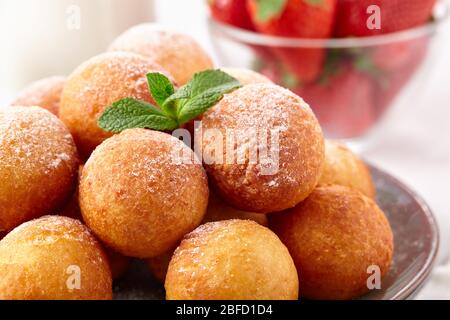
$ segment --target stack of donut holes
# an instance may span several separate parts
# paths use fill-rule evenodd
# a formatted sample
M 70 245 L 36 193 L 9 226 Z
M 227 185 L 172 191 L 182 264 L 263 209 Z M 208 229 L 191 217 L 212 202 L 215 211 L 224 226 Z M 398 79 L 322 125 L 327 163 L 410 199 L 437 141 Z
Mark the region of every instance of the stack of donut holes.
M 393 253 L 393 235 L 388 221 L 374 200 L 375 189 L 366 164 L 346 147 L 336 142 L 325 141 L 319 123 L 308 105 L 297 95 L 273 83 L 263 75 L 244 69 L 221 69 L 241 82 L 242 87 L 226 95 L 201 117 L 203 130 L 214 129 L 224 134 L 229 130 L 238 130 L 249 144 L 254 138 L 250 132 L 278 129 L 278 146 L 267 146 L 278 153 L 276 170 L 267 175 L 263 162 L 215 163 L 203 154 L 203 162 L 181 163 L 174 161 L 172 151 L 176 148 L 196 159 L 194 151 L 171 134 L 143 129 L 130 129 L 114 135 L 99 128 L 97 122 L 103 111 L 117 100 L 128 97 L 154 103 L 147 86 L 146 73 L 162 72 L 178 86 L 186 84 L 196 72 L 215 68 L 207 53 L 190 37 L 147 23 L 126 31 L 113 42 L 107 51 L 83 63 L 67 77 L 53 77 L 38 81 L 21 92 L 13 102 L 0 111 L 0 299 L 112 299 L 113 281 L 126 273 L 130 259 L 144 259 L 155 277 L 164 284 L 167 299 L 259 300 L 334 299 L 353 299 L 367 293 L 368 267 L 377 265 L 383 276 L 389 271 Z M 223 158 L 242 156 L 242 145 L 223 150 Z M 206 136 L 201 141 L 204 151 L 214 142 Z

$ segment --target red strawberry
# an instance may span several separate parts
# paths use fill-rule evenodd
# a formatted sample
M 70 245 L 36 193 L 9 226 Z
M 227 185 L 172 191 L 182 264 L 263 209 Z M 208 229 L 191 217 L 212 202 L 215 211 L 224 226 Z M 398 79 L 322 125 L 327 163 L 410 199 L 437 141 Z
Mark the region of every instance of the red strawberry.
M 369 36 L 394 32 L 404 30 L 421 25 L 431 18 L 433 8 L 437 0 L 340 0 L 338 3 L 338 10 L 336 28 L 336 35 L 340 37 L 353 36 Z M 377 6 L 380 10 L 379 29 L 368 28 L 369 17 L 377 15 L 374 11 L 368 11 L 369 6 Z
M 298 88 L 300 84 L 297 78 L 288 70 L 286 70 L 285 66 L 281 62 L 281 61 L 273 57 L 265 55 L 259 55 L 259 58 L 254 61 L 253 67 L 255 70 L 269 78 L 273 82 L 282 86 L 289 89 Z
M 327 38 L 331 36 L 334 22 L 337 0 L 248 0 L 248 7 L 253 21 L 258 31 L 266 34 L 286 37 L 301 38 Z M 294 73 L 300 82 L 307 83 L 314 81 L 319 77 L 323 66 L 325 55 L 325 50 L 321 48 L 275 48 L 274 50 L 281 59 L 286 65 L 288 69 Z
M 413 76 L 423 61 L 427 52 L 429 38 L 422 38 L 409 41 L 415 43 L 410 43 L 408 54 L 404 53 L 400 56 L 404 57 L 401 64 L 399 58 L 395 58 L 399 63 L 393 65 L 384 63 L 380 66 L 381 60 L 374 60 L 374 64 L 378 67 L 382 67 L 384 73 L 376 83 L 376 92 L 375 96 L 377 115 L 381 116 L 392 103 L 393 101 Z
M 360 136 L 366 133 L 375 122 L 373 96 L 373 90 L 372 79 L 367 75 L 361 72 L 354 70 L 351 66 L 347 66 L 334 75 L 331 75 L 325 83 L 318 83 L 307 86 L 295 91 L 312 107 L 327 136 L 333 138 L 351 138 Z
M 403 68 L 408 68 L 408 66 L 414 66 L 420 63 L 425 56 L 428 46 L 428 37 L 422 37 L 420 38 L 403 41 L 377 46 L 372 49 L 371 58 L 375 67 L 385 72 L 394 72 Z
M 254 30 L 254 26 L 252 22 L 248 11 L 246 5 L 246 0 L 208 0 L 212 16 L 216 19 L 224 23 L 229 24 L 236 27 L 245 29 L 250 30 Z
M 375 89 L 375 96 L 374 96 L 376 108 L 376 116 L 379 117 L 383 115 L 392 104 L 397 97 L 408 82 L 415 71 L 415 68 L 411 69 L 408 69 L 395 72 L 384 77 L 376 84 Z
M 277 35 L 287 37 L 310 38 L 326 38 L 331 35 L 336 9 L 336 0 L 248 0 L 248 7 L 253 21 L 257 29 L 266 34 Z

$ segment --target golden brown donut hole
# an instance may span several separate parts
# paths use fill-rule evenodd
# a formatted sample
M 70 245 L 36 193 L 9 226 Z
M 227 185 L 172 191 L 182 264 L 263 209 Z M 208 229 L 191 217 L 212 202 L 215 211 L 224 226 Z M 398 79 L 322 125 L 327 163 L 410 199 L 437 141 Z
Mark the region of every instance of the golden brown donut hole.
M 393 235 L 388 221 L 384 214 L 374 201 L 361 193 L 342 186 L 325 186 L 318 188 L 303 202 L 296 207 L 285 212 L 276 214 L 270 216 L 270 226 L 288 248 L 295 262 L 299 275 L 302 296 L 311 299 L 350 299 L 358 297 L 368 292 L 367 281 L 370 275 L 367 271 L 373 266 L 379 267 L 382 276 L 388 272 L 393 257 Z
M 333 184 L 345 186 L 361 192 L 367 196 L 373 198 L 375 197 L 375 187 L 369 170 L 366 164 L 354 153 L 347 147 L 339 142 L 331 141 L 326 141 L 325 146 L 325 164 L 319 183 L 321 185 L 326 185 Z
M 103 112 L 115 102 L 124 98 L 130 97 L 155 104 L 149 92 L 146 74 L 152 72 L 161 72 L 172 78 L 163 68 L 144 57 L 136 54 L 123 52 L 101 54 L 90 59 L 78 67 L 67 79 L 61 98 L 60 112 L 59 116 L 69 129 L 74 138 L 83 160 L 87 159 L 93 150 L 106 139 L 114 134 L 105 131 L 98 126 L 98 120 Z
M 204 165 L 213 187 L 224 200 L 235 208 L 245 211 L 264 213 L 280 211 L 293 207 L 308 196 L 316 186 L 322 172 L 324 157 L 324 141 L 320 125 L 308 105 L 299 97 L 288 90 L 272 84 L 251 84 L 243 87 L 227 95 L 216 105 L 205 113 L 202 118 L 202 126 L 196 129 L 197 143 L 201 143 Z M 218 140 L 223 147 L 217 151 Z M 234 141 L 228 137 L 234 135 Z M 260 150 L 267 150 L 264 155 Z
M 46 216 L 23 224 L 12 231 L 0 242 L 0 300 L 79 300 L 112 299 L 112 280 L 107 258 L 100 245 L 87 228 L 80 221 L 66 217 L 54 216 Z
M 187 35 L 176 32 L 161 29 L 153 24 L 148 23 L 135 26 L 125 32 L 113 41 L 108 51 L 121 51 L 137 53 L 147 57 L 168 71 L 179 85 L 184 85 L 192 78 L 195 73 L 213 68 L 213 63 L 209 56 L 194 39 Z
M 255 222 L 246 220 L 229 220 L 209 223 L 201 226 L 191 233 L 187 235 L 176 250 L 170 262 L 165 282 L 166 296 L 168 300 L 294 300 L 298 298 L 298 291 L 299 287 L 296 269 L 287 249 L 273 232 Z
M 0 232 L 10 230 L 24 222 L 43 215 L 53 213 L 63 206 L 71 195 L 75 188 L 79 160 L 74 142 L 68 130 L 59 119 L 48 111 L 38 107 L 10 107 L 0 110 L 0 215 Z
M 181 141 L 165 133 L 142 129 L 130 129 L 107 140 L 98 147 L 86 163 L 82 173 L 79 192 L 80 205 L 84 221 L 107 246 L 123 255 L 141 258 L 155 257 L 176 246 L 185 234 L 196 228 L 203 219 L 207 206 L 209 190 L 206 175 L 198 160 L 192 161 L 194 157 L 193 151 L 185 146 Z M 181 151 L 189 156 L 186 162 L 178 163 L 172 150 Z

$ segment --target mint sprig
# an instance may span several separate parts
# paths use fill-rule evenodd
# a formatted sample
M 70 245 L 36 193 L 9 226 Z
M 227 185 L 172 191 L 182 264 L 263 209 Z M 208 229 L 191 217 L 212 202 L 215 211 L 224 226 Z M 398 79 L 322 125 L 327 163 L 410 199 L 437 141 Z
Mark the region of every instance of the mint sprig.
M 222 71 L 218 70 L 208 70 L 203 72 L 195 74 L 192 80 L 185 86 L 181 88 L 173 95 L 167 99 L 166 103 L 170 103 L 177 101 L 177 112 L 179 123 L 185 123 L 205 112 L 222 97 L 224 93 L 230 92 L 236 88 L 240 87 L 240 83 L 234 78 Z
M 127 129 L 136 128 L 144 128 L 162 131 L 169 131 L 174 130 L 193 119 L 202 114 L 217 103 L 224 95 L 242 86 L 239 81 L 220 70 L 208 70 L 195 74 L 190 82 L 176 91 L 173 84 L 167 77 L 160 73 L 151 73 L 147 74 L 147 78 L 149 90 L 159 108 L 146 102 L 137 100 L 133 98 L 126 98 L 115 102 L 103 112 L 98 121 L 99 127 L 110 132 L 118 133 Z

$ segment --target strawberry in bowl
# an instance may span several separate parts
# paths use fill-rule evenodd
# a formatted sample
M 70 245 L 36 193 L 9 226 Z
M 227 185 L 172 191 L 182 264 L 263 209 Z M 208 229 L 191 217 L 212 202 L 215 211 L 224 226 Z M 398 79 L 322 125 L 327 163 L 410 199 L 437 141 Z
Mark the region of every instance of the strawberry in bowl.
M 338 2 L 336 27 L 335 32 L 336 36 L 341 37 L 355 36 L 356 37 L 371 36 L 396 32 L 405 30 L 425 24 L 432 16 L 432 12 L 437 0 L 340 0 Z M 379 14 L 379 21 L 378 28 L 369 28 L 367 23 L 368 21 L 368 11 L 374 14 Z
M 248 8 L 253 22 L 259 32 L 269 35 L 296 38 L 316 38 L 320 39 L 329 38 L 332 34 L 336 11 L 336 0 L 290 0 L 270 1 L 248 0 Z M 326 51 L 322 48 L 299 48 L 279 47 L 274 49 L 277 55 L 286 65 L 297 78 L 299 82 L 306 83 L 312 82 L 320 76 L 323 67 Z
M 211 13 L 214 18 L 215 19 L 224 23 L 232 25 L 236 27 L 245 29 L 250 30 L 254 30 L 254 26 L 250 16 L 250 14 L 247 10 L 247 0 L 207 0 L 210 7 Z
M 228 0 L 235 3 L 234 8 L 238 5 L 245 14 L 248 27 L 243 27 L 229 19 L 218 19 L 211 5 L 212 17 L 210 21 L 211 38 L 222 65 L 253 69 L 265 75 L 275 82 L 294 91 L 305 99 L 315 112 L 328 138 L 349 139 L 361 138 L 369 133 L 405 90 L 409 83 L 423 81 L 424 76 L 418 78 L 418 72 L 433 64 L 433 55 L 439 51 L 434 36 L 447 16 L 449 4 L 442 0 L 273 0 L 253 0 L 239 1 Z

